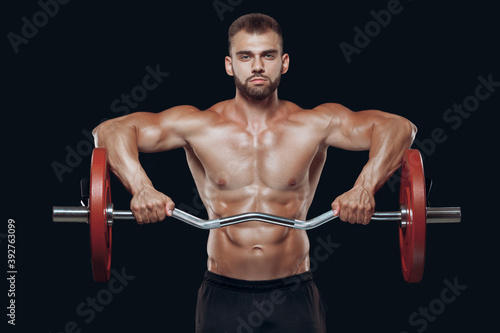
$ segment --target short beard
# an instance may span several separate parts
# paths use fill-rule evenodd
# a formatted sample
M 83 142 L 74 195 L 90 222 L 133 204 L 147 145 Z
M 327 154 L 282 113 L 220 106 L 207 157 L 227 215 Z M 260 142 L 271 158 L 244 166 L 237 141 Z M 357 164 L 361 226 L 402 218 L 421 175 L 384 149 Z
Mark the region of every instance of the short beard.
M 235 84 L 238 90 L 245 96 L 249 98 L 257 101 L 261 101 L 272 95 L 280 84 L 281 76 L 280 74 L 273 82 L 269 77 L 257 73 L 246 79 L 245 83 L 244 83 L 238 79 L 235 74 L 234 77 Z M 251 88 L 249 86 L 249 82 L 253 79 L 259 77 L 269 80 L 269 86 L 259 87 L 259 86 Z

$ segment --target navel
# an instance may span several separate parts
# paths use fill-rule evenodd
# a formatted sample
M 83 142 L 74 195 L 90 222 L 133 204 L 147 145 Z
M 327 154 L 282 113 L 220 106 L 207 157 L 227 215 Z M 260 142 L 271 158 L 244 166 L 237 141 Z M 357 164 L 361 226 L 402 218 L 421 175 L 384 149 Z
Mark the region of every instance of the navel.
M 252 252 L 257 253 L 259 253 L 263 251 L 262 247 L 258 245 L 254 245 L 252 248 Z

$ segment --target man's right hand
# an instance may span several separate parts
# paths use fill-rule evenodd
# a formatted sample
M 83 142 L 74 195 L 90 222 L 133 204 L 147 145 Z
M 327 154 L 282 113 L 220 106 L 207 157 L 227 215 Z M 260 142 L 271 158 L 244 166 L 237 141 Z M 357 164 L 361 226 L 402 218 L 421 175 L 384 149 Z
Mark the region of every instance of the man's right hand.
M 171 198 L 153 188 L 152 186 L 146 186 L 134 194 L 130 206 L 131 210 L 138 224 L 153 223 L 164 220 L 167 216 L 171 216 L 175 205 Z

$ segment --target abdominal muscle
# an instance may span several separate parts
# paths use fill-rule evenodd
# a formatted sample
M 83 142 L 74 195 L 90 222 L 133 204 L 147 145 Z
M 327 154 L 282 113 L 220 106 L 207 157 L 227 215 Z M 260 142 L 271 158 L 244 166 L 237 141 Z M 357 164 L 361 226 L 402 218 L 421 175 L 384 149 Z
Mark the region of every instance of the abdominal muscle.
M 258 221 L 250 221 L 210 230 L 207 247 L 208 257 L 208 270 L 217 274 L 244 280 L 265 280 L 281 278 L 304 272 L 309 269 L 309 241 L 305 231 Z M 294 204 L 287 199 L 287 203 L 265 200 L 265 206 L 257 207 L 255 199 L 250 203 L 246 200 L 242 202 L 232 202 L 228 204 L 218 205 L 218 210 L 222 209 L 223 214 L 209 214 L 211 218 L 234 215 L 249 212 L 259 212 L 291 218 L 305 219 L 299 211 L 302 206 L 303 202 Z M 219 200 L 215 202 L 223 203 L 224 201 Z
M 290 228 L 279 226 L 261 225 L 265 222 L 254 221 L 244 222 L 244 223 L 211 230 L 208 241 L 208 270 L 217 274 L 244 280 L 265 280 L 281 278 L 304 272 L 309 269 L 309 262 L 308 258 L 309 242 L 305 231 L 296 229 L 284 230 Z M 258 239 L 254 237 L 258 235 L 264 235 Z

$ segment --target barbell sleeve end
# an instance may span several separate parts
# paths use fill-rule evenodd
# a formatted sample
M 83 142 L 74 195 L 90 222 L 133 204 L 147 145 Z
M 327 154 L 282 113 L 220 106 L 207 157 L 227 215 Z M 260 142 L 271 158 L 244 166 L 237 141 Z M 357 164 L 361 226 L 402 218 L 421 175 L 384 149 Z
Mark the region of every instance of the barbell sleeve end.
M 427 223 L 461 223 L 461 207 L 427 207 L 426 215 L 427 219 Z
M 52 218 L 53 222 L 69 222 L 84 223 L 88 223 L 89 210 L 87 206 L 53 206 L 52 211 Z

